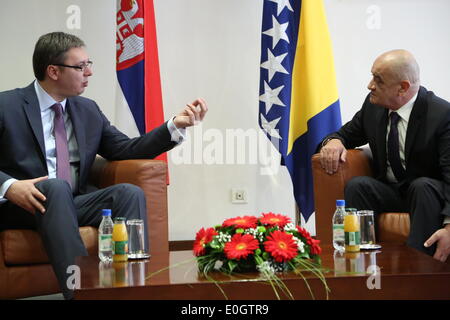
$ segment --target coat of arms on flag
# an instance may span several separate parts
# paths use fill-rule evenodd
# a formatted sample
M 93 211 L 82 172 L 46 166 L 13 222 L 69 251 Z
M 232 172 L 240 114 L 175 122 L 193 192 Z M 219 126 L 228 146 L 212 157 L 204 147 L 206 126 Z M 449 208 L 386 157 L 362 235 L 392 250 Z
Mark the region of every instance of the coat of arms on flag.
M 117 38 L 116 42 L 117 46 L 117 70 L 122 70 L 133 65 L 138 62 L 144 59 L 144 23 L 143 8 L 139 6 L 138 2 L 134 1 L 117 1 L 117 30 L 116 34 Z

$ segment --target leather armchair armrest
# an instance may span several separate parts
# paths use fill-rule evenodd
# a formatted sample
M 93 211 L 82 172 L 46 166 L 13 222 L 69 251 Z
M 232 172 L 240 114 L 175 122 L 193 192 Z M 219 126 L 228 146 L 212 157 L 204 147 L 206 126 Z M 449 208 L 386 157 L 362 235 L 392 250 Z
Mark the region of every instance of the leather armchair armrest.
M 164 161 L 143 159 L 135 160 L 109 161 L 97 156 L 91 171 L 90 182 L 99 188 L 104 188 L 111 185 L 121 183 L 130 183 L 138 186 L 142 188 L 146 196 L 147 214 L 147 231 L 149 235 L 149 246 L 151 254 L 158 252 L 168 252 L 169 248 L 168 239 L 168 218 L 167 195 L 167 165 Z
M 312 160 L 312 167 L 314 195 L 316 226 L 316 237 L 324 243 L 332 243 L 332 217 L 336 207 L 335 199 L 344 199 L 344 188 L 346 184 L 352 177 L 359 176 L 372 176 L 372 172 L 370 164 L 370 157 L 365 151 L 358 149 L 348 150 L 346 162 L 340 164 L 337 172 L 332 175 L 327 174 L 322 168 L 320 164 L 320 159 L 318 154 L 313 155 Z

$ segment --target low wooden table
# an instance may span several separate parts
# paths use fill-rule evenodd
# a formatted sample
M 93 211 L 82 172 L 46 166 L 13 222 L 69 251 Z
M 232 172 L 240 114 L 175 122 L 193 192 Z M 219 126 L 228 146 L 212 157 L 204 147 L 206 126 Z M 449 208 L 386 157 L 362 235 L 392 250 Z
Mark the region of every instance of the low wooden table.
M 191 300 L 202 299 L 235 299 L 252 300 L 277 299 L 272 286 L 260 279 L 259 273 L 250 273 L 231 276 L 218 273 L 211 274 L 216 283 L 207 279 L 197 271 L 197 266 L 191 251 L 176 251 L 156 254 L 147 260 L 135 261 L 109 266 L 101 266 L 97 257 L 79 257 L 78 262 L 81 272 L 81 288 L 75 291 L 75 299 L 147 299 L 170 300 L 187 299 Z M 322 267 L 328 270 L 325 274 L 327 284 L 330 289 L 328 299 L 450 299 L 450 264 L 439 262 L 424 254 L 405 245 L 383 244 L 382 250 L 374 251 L 363 251 L 351 254 L 335 255 L 332 246 L 323 246 L 322 259 Z M 281 276 L 295 299 L 312 299 L 303 279 L 292 273 L 288 273 Z M 315 299 L 327 299 L 327 294 L 321 281 L 311 274 L 304 273 Z M 281 299 L 289 298 L 278 289 Z

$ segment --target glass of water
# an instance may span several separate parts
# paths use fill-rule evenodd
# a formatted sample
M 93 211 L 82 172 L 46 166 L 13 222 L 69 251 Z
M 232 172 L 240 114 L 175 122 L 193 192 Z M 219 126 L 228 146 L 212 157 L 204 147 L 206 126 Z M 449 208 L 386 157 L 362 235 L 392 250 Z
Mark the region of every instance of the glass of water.
M 128 243 L 128 259 L 144 259 L 150 256 L 145 250 L 145 235 L 144 237 L 145 228 L 144 223 L 142 219 L 132 219 L 127 221 Z
M 360 245 L 360 249 L 378 249 L 382 247 L 376 243 L 375 234 L 375 227 L 374 212 L 371 210 L 361 210 L 357 212 L 360 222 L 360 238 L 361 240 Z

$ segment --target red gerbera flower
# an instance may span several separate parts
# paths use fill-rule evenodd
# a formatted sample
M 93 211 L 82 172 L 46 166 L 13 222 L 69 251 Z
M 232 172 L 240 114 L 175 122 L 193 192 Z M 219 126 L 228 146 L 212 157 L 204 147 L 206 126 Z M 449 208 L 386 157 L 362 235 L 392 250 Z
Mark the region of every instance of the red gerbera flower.
M 278 226 L 282 228 L 287 224 L 291 222 L 290 218 L 286 216 L 279 214 L 275 214 L 271 212 L 267 213 L 263 213 L 261 219 L 260 217 L 260 222 L 263 224 L 268 225 L 272 227 L 274 226 Z
M 310 244 L 311 248 L 311 254 L 318 255 L 322 252 L 322 250 L 320 246 L 319 247 L 320 240 L 316 240 L 312 238 L 311 237 L 307 244 Z
M 275 261 L 279 262 L 283 262 L 288 261 L 295 257 L 298 253 L 297 245 L 293 238 L 292 234 L 290 234 L 277 230 L 273 231 L 267 238 L 268 239 L 264 244 L 265 250 L 271 254 Z
M 321 253 L 322 251 L 321 247 L 319 246 L 320 240 L 316 240 L 312 238 L 309 232 L 305 229 L 299 226 L 297 226 L 297 230 L 304 239 L 305 237 L 306 243 L 306 244 L 310 246 L 311 248 L 310 252 L 312 253 L 310 254 L 315 254 L 317 255 Z
M 253 254 L 255 250 L 259 248 L 258 241 L 252 235 L 248 234 L 239 234 L 234 235 L 231 239 L 231 241 L 226 243 L 224 249 L 225 254 L 228 259 L 236 259 L 238 260 L 242 258 L 246 259 L 249 254 Z
M 307 240 L 311 239 L 310 233 L 305 229 L 299 226 L 297 226 L 297 230 L 300 234 L 303 237 Z
M 193 251 L 196 257 L 204 254 L 205 252 L 205 245 L 208 243 L 212 241 L 213 236 L 217 235 L 218 234 L 213 228 L 209 228 L 205 230 L 206 229 L 202 228 L 197 232 L 196 236 L 196 240 L 194 242 Z
M 257 218 L 253 216 L 246 216 L 240 217 L 241 216 L 233 218 L 228 219 L 223 222 L 223 227 L 226 227 L 233 226 L 236 228 L 245 228 L 243 229 L 252 228 L 256 228 L 257 224 Z

